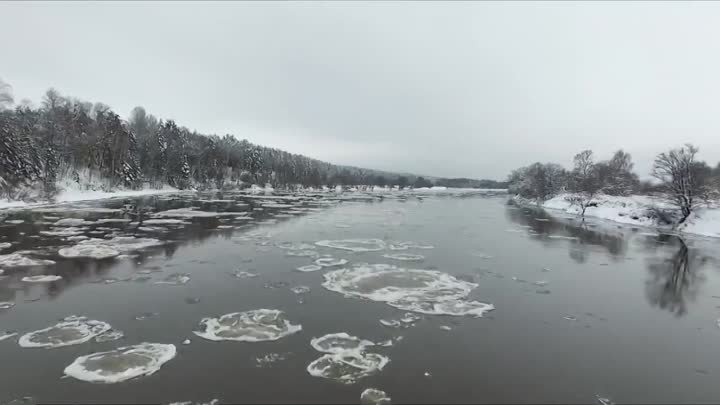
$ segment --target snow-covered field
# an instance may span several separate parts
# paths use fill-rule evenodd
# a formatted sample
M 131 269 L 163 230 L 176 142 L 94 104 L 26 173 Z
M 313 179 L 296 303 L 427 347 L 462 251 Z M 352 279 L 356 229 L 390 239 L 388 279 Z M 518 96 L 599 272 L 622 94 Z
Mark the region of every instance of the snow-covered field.
M 660 198 L 646 195 L 635 195 L 626 197 L 616 196 L 603 196 L 596 198 L 598 207 L 587 207 L 585 216 L 631 225 L 647 227 L 665 231 L 672 231 L 672 226 L 659 224 L 653 212 L 653 208 L 670 209 L 668 204 Z M 711 237 L 720 237 L 720 207 L 714 206 L 706 206 L 696 209 L 682 226 L 675 230 L 683 233 Z M 551 213 L 558 213 L 564 216 L 568 214 L 579 215 L 580 211 L 579 207 L 571 204 L 566 198 L 569 194 L 562 194 L 544 202 L 541 206 Z M 516 201 L 523 203 L 528 202 L 516 197 Z

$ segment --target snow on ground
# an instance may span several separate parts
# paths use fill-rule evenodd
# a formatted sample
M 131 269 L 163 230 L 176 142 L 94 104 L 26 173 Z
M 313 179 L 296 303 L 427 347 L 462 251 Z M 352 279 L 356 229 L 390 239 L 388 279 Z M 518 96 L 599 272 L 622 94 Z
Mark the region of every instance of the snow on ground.
M 58 194 L 55 199 L 55 203 L 75 202 L 82 201 L 107 199 L 112 198 L 131 197 L 160 194 L 175 193 L 181 192 L 181 190 L 168 186 L 158 189 L 151 189 L 149 188 L 137 190 L 119 190 L 112 192 L 89 190 L 83 190 L 75 188 L 68 188 Z M 0 199 L 0 209 L 23 208 L 48 204 L 51 202 L 45 201 L 34 203 L 29 203 L 22 201 L 10 201 L 6 199 Z
M 644 195 L 622 196 L 609 196 L 603 195 L 595 199 L 598 203 L 598 207 L 588 207 L 586 211 L 585 216 L 631 225 L 647 227 L 667 231 L 671 230 L 671 226 L 658 224 L 652 208 L 673 209 L 668 203 L 657 197 Z M 712 237 L 720 237 L 720 207 L 698 207 L 678 230 L 684 233 Z M 542 208 L 548 209 L 550 213 L 559 212 L 564 216 L 567 214 L 580 215 L 580 209 L 567 201 L 568 194 L 561 194 L 541 204 Z M 516 197 L 515 200 L 521 203 L 528 203 L 528 201 Z

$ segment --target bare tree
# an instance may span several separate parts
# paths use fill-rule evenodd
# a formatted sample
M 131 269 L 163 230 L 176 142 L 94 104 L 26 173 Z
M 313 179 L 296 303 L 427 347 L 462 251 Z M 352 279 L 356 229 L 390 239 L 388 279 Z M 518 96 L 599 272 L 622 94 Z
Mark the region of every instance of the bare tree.
M 12 87 L 0 78 L 0 111 L 12 105 L 14 100 L 12 93 Z
M 590 150 L 585 150 L 574 156 L 574 167 L 570 175 L 569 189 L 573 194 L 566 198 L 571 204 L 579 206 L 583 218 L 588 207 L 598 204 L 593 200 L 601 193 L 604 184 L 599 174 L 598 168 L 593 159 L 593 152 Z
M 662 182 L 664 197 L 680 211 L 681 217 L 676 226 L 684 223 L 708 191 L 706 185 L 709 178 L 707 165 L 702 162 L 697 162 L 695 158 L 699 149 L 691 144 L 687 144 L 679 149 L 674 149 L 666 153 L 662 153 L 657 156 L 654 163 L 652 175 Z

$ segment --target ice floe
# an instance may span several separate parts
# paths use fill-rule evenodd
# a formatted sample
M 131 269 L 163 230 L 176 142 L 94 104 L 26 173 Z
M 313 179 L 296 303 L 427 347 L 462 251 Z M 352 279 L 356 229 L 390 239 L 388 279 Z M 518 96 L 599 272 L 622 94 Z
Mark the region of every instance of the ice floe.
M 425 256 L 417 254 L 401 253 L 396 253 L 394 254 L 387 254 L 383 255 L 383 257 L 402 261 L 420 261 L 424 260 Z
M 367 347 L 374 346 L 374 343 L 371 341 L 352 336 L 344 332 L 327 334 L 318 338 L 311 339 L 311 346 L 316 350 L 323 353 L 335 354 L 345 352 L 352 351 L 363 352 Z
M 70 316 L 65 318 L 60 322 L 50 327 L 30 332 L 21 336 L 18 342 L 21 347 L 30 348 L 36 348 L 40 347 L 49 348 L 54 348 L 84 343 L 110 330 L 111 326 L 105 322 L 90 319 L 80 316 Z
M 320 255 L 316 251 L 312 250 L 289 250 L 286 252 L 286 256 L 303 257 L 309 257 L 314 258 Z
M 361 393 L 360 398 L 361 405 L 391 405 L 391 398 L 383 391 L 378 389 L 372 388 L 367 388 Z
M 105 259 L 114 257 L 120 255 L 119 251 L 105 245 L 86 244 L 79 244 L 74 246 L 63 248 L 58 251 L 59 255 L 66 258 L 82 258 Z M 85 242 L 92 240 L 92 239 L 82 242 Z
M 12 246 L 12 243 L 6 242 L 2 242 L 4 243 L 0 243 L 0 250 L 6 249 Z
M 373 353 L 342 352 L 335 354 L 327 354 L 313 361 L 307 366 L 307 370 L 310 375 L 317 377 L 335 380 L 345 384 L 352 384 L 362 378 L 378 373 L 386 366 L 389 361 L 388 357 Z
M 348 297 L 368 299 L 381 302 L 403 310 L 435 315 L 451 315 L 458 316 L 469 315 L 481 317 L 483 313 L 495 309 L 493 305 L 464 299 L 478 284 L 460 280 L 448 274 L 432 270 L 408 269 L 386 264 L 359 264 L 350 269 L 335 270 L 324 274 L 325 281 L 321 284 L 326 289 L 343 294 Z
M 229 216 L 234 216 L 238 214 L 235 212 L 210 212 L 197 210 L 189 208 L 179 208 L 158 212 L 153 214 L 154 217 L 168 217 L 183 218 L 206 217 Z
M 121 339 L 125 336 L 123 332 L 118 330 L 111 329 L 95 337 L 95 341 L 99 343 L 114 341 Z
M 384 250 L 386 246 L 385 242 L 379 239 L 345 239 L 343 240 L 322 240 L 315 243 L 318 246 L 333 248 L 357 252 L 367 252 Z
M 18 252 L 5 255 L 0 255 L 0 267 L 10 268 L 11 267 L 22 267 L 39 266 L 43 266 L 54 265 L 55 261 L 49 260 L 36 259 L 30 258 Z
M 418 249 L 433 249 L 434 247 L 433 245 L 429 245 L 410 241 L 406 241 L 402 242 L 394 242 L 390 244 L 389 248 L 392 250 L 397 250 Z
M 345 259 L 338 259 L 330 257 L 324 257 L 316 260 L 315 263 L 316 264 L 322 267 L 328 267 L 341 266 L 346 264 L 349 262 Z
M 229 313 L 216 318 L 203 318 L 200 322 L 198 330 L 193 331 L 196 335 L 209 340 L 215 341 L 228 340 L 250 342 L 273 341 L 300 331 L 303 326 L 293 324 L 287 319 L 282 311 L 273 309 L 258 309 L 243 312 Z
M 74 362 L 65 368 L 64 373 L 68 376 L 84 381 L 99 383 L 117 383 L 138 377 L 152 374 L 156 372 L 167 362 L 176 356 L 176 348 L 174 344 L 141 343 L 136 345 L 124 347 L 109 351 L 96 353 L 78 357 Z
M 76 227 L 78 226 L 94 224 L 94 222 L 92 221 L 87 221 L 83 219 L 77 218 L 66 218 L 58 220 L 53 224 L 56 226 L 63 226 Z
M 178 219 L 168 218 L 159 218 L 155 219 L 147 219 L 142 221 L 143 224 L 148 225 L 180 225 L 189 224 L 189 222 Z
M 19 219 L 17 220 L 9 220 L 5 221 L 5 223 L 12 224 L 21 224 L 25 222 L 24 220 Z
M 250 272 L 237 270 L 233 274 L 233 276 L 240 279 L 253 278 L 258 277 L 258 274 Z
M 182 285 L 187 284 L 190 280 L 190 275 L 186 273 L 175 273 L 168 275 L 164 280 L 154 282 L 154 284 L 161 285 Z
M 26 276 L 21 278 L 21 281 L 31 283 L 42 283 L 58 281 L 58 280 L 62 279 L 62 276 L 56 275 L 36 275 L 34 276 Z
M 301 266 L 295 269 L 298 271 L 303 272 L 312 272 L 322 270 L 323 267 L 319 265 L 314 264 L 310 264 L 310 265 Z
M 0 332 L 0 341 L 3 341 L 18 335 L 18 333 L 13 331 L 6 331 L 4 332 Z
M 269 353 L 263 356 L 255 358 L 256 367 L 267 367 L 274 363 L 285 360 L 289 355 L 289 353 Z
M 290 288 L 291 291 L 296 294 L 305 294 L 310 292 L 310 287 L 300 285 L 302 286 L 297 286 Z
M 4 302 L 0 302 L 0 310 L 10 309 L 11 308 L 15 306 L 15 302 L 9 301 L 2 301 Z

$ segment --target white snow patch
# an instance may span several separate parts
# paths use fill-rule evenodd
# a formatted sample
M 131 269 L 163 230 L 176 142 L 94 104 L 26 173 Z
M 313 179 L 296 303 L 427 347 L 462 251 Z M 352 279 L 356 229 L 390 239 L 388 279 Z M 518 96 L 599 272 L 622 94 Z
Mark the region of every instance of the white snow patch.
M 259 309 L 242 312 L 230 313 L 216 318 L 204 318 L 200 321 L 199 330 L 192 331 L 197 335 L 208 340 L 217 341 L 226 340 L 250 342 L 273 341 L 298 332 L 303 329 L 301 325 L 295 325 L 286 319 L 283 311 L 272 309 Z
M 28 348 L 36 348 L 40 347 L 49 348 L 54 348 L 84 343 L 110 330 L 111 326 L 105 322 L 89 319 L 85 317 L 70 316 L 55 325 L 42 329 L 31 332 L 21 336 L 18 342 L 21 347 Z
M 96 353 L 79 357 L 71 364 L 65 368 L 64 373 L 69 376 L 84 381 L 102 383 L 117 383 L 141 376 L 150 375 L 158 371 L 164 363 L 168 362 L 176 356 L 176 348 L 174 344 L 142 343 L 136 345 L 124 347 L 109 351 Z

